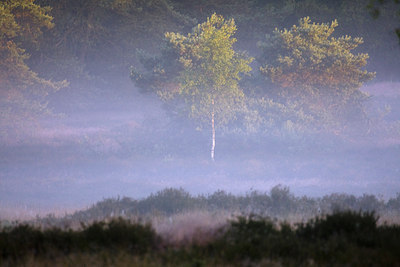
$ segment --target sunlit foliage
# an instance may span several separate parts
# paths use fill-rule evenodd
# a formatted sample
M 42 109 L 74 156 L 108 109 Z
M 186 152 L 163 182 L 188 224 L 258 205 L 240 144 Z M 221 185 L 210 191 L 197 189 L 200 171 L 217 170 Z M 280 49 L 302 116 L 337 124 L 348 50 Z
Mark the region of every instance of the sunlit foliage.
M 237 41 L 233 36 L 236 31 L 234 19 L 226 20 L 221 16 L 214 14 L 207 21 L 194 28 L 192 32 L 186 35 L 170 32 L 165 34 L 169 49 L 165 52 L 171 51 L 179 65 L 176 77 L 169 78 L 171 83 L 167 87 L 166 77 L 164 83 L 158 84 L 157 92 L 162 99 L 166 101 L 176 98 L 184 100 L 183 111 L 203 125 L 210 125 L 213 132 L 213 143 L 215 144 L 215 122 L 222 125 L 235 118 L 235 113 L 241 106 L 244 95 L 238 84 L 242 75 L 251 71 L 250 63 L 254 59 L 238 52 L 233 49 L 233 44 Z M 164 70 L 178 65 L 175 63 L 169 64 L 165 60 L 155 60 L 141 61 L 147 65 L 147 69 L 153 69 L 149 81 L 159 78 L 154 76 L 165 76 L 166 73 L 171 74 L 171 70 Z M 134 81 L 143 86 L 143 76 L 134 71 L 132 75 Z
M 225 21 L 223 17 L 213 14 L 206 22 L 199 25 L 191 33 L 186 36 L 174 33 L 167 33 L 166 38 L 179 53 L 179 61 L 183 66 L 183 70 L 179 74 L 178 80 L 179 84 L 178 89 L 175 93 L 180 96 L 183 96 L 189 105 L 190 116 L 204 121 L 209 124 L 212 113 L 215 113 L 216 121 L 223 123 L 231 119 L 236 105 L 243 98 L 243 94 L 238 85 L 240 78 L 240 74 L 249 72 L 251 69 L 249 64 L 253 59 L 234 51 L 233 46 L 236 40 L 233 36 L 236 30 L 235 22 L 232 20 Z M 164 92 L 168 94 L 172 92 Z
M 0 93 L 0 123 L 1 127 L 0 132 L 0 137 L 5 137 L 16 134 L 15 130 L 20 127 L 27 118 L 31 118 L 46 111 L 46 103 L 44 98 L 48 93 L 56 90 L 65 85 L 64 83 L 55 83 L 41 78 L 26 65 L 25 61 L 30 57 L 25 51 L 24 46 L 33 46 L 37 45 L 43 28 L 49 29 L 53 27 L 52 17 L 48 15 L 49 8 L 44 8 L 34 4 L 34 0 L 19 0 L 17 1 L 4 1 L 0 2 Z
M 330 24 L 320 23 L 312 23 L 310 19 L 307 17 L 300 20 L 299 25 L 294 25 L 291 29 L 275 30 L 272 35 L 268 36 L 265 42 L 259 43 L 262 51 L 260 72 L 273 84 L 275 98 L 288 102 L 298 102 L 304 110 L 318 114 L 326 119 L 347 118 L 353 113 L 360 112 L 354 109 L 361 109 L 361 103 L 367 97 L 359 89 L 362 84 L 372 79 L 376 75 L 363 69 L 367 63 L 368 53 L 353 54 L 353 50 L 363 43 L 362 38 L 354 38 L 347 36 L 336 38 L 332 36 L 338 24 L 336 20 Z

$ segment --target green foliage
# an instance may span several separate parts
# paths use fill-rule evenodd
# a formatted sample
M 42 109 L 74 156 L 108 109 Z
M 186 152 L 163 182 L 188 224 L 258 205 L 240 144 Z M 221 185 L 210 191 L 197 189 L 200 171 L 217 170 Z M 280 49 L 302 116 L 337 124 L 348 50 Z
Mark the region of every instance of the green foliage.
M 363 240 L 357 240 L 358 238 L 369 237 L 373 236 L 377 230 L 377 221 L 378 219 L 373 212 L 369 213 L 369 212 L 364 213 L 358 212 L 346 211 L 338 212 L 338 211 L 330 215 L 327 215 L 326 218 L 320 218 L 318 216 L 315 220 L 311 220 L 306 224 L 300 224 L 299 229 L 299 235 L 312 241 L 316 239 L 327 239 L 335 235 L 344 235 L 351 242 L 360 242 Z
M 149 39 L 153 39 L 162 34 L 165 30 L 180 28 L 193 23 L 190 19 L 172 10 L 166 1 L 162 0 L 151 1 L 133 0 L 92 0 L 86 1 L 68 0 L 54 1 L 40 0 L 43 4 L 52 6 L 55 19 L 55 28 L 46 38 L 49 43 L 45 48 L 50 50 L 50 56 L 60 59 L 70 56 L 78 58 L 81 64 L 85 64 L 93 71 L 92 62 L 96 63 L 101 62 L 107 67 L 111 67 L 115 64 L 127 64 L 122 57 L 127 58 L 123 52 L 148 45 Z M 107 57 L 106 51 L 113 54 Z M 178 22 L 182 26 L 177 26 Z
M 336 121 L 340 118 L 352 119 L 358 111 L 362 113 L 361 106 L 362 102 L 366 97 L 359 89 L 363 83 L 373 78 L 375 74 L 362 69 L 367 63 L 368 54 L 353 54 L 351 51 L 363 43 L 362 38 L 353 38 L 349 36 L 344 36 L 337 38 L 331 36 L 338 25 L 336 20 L 330 24 L 323 24 L 311 23 L 310 19 L 307 17 L 300 20 L 299 26 L 294 25 L 291 29 L 275 30 L 271 36 L 267 36 L 266 42 L 259 43 L 263 54 L 258 58 L 262 66 L 259 71 L 272 83 L 273 92 L 271 96 L 279 101 L 288 103 L 299 102 L 305 112 L 311 114 L 322 122 L 331 120 Z
M 242 75 L 251 71 L 250 63 L 254 60 L 242 53 L 235 52 L 232 45 L 237 41 L 233 36 L 236 31 L 234 19 L 226 20 L 221 16 L 214 13 L 208 20 L 194 28 L 191 33 L 185 35 L 168 31 L 165 35 L 167 43 L 162 55 L 158 58 L 152 57 L 142 57 L 141 62 L 147 73 L 142 75 L 136 68 L 131 68 L 131 79 L 140 87 L 148 88 L 152 91 L 156 91 L 160 98 L 167 102 L 176 113 L 185 114 L 199 123 L 199 126 L 210 125 L 212 129 L 212 142 L 211 157 L 214 161 L 215 135 L 215 125 L 224 125 L 235 118 L 236 113 L 243 107 L 244 94 L 238 83 Z
M 183 71 L 180 72 L 178 79 L 179 85 L 176 92 L 165 92 L 167 98 L 172 94 L 176 94 L 183 97 L 188 106 L 188 111 L 191 117 L 207 122 L 210 121 L 212 113 L 215 113 L 216 122 L 223 124 L 230 120 L 235 113 L 234 110 L 243 97 L 243 93 L 238 86 L 238 81 L 241 79 L 240 74 L 249 72 L 251 69 L 249 65 L 253 59 L 238 53 L 233 50 L 233 45 L 237 40 L 232 37 L 237 29 L 232 19 L 227 21 L 221 16 L 214 14 L 204 23 L 200 24 L 194 28 L 193 32 L 186 36 L 174 33 L 166 33 L 166 38 L 179 53 L 179 61 L 183 66 Z
M 206 19 L 214 12 L 234 19 L 237 27 L 235 49 L 247 49 L 251 55 L 257 55 L 255 43 L 276 27 L 290 27 L 301 17 L 308 16 L 317 21 L 328 21 L 336 17 L 341 23 L 341 29 L 335 28 L 339 33 L 364 36 L 364 47 L 371 57 L 371 68 L 381 70 L 377 75 L 397 77 L 397 57 L 391 53 L 390 42 L 386 41 L 385 30 L 393 25 L 395 9 L 390 5 L 379 6 L 382 16 L 375 23 L 368 14 L 363 0 L 351 1 L 340 1 L 336 4 L 323 0 L 265 1 L 250 0 L 246 1 L 227 0 L 191 2 L 176 0 L 172 1 L 158 0 L 153 1 L 133 0 L 96 0 L 84 1 L 70 0 L 52 1 L 48 0 L 24 1 L 2 1 L 2 38 L 7 35 L 7 40 L 13 41 L 7 46 L 2 46 L 2 55 L 8 54 L 8 61 L 3 60 L 1 76 L 2 86 L 15 87 L 9 82 L 11 78 L 18 78 L 22 87 L 35 89 L 16 92 L 4 92 L 8 97 L 3 113 L 11 121 L 23 124 L 23 118 L 47 110 L 44 95 L 55 90 L 46 80 L 70 80 L 68 91 L 55 94 L 55 99 L 62 98 L 71 111 L 94 104 L 111 86 L 118 87 L 125 86 L 123 76 L 128 65 L 143 63 L 144 74 L 140 68 L 132 71 L 132 78 L 139 87 L 148 91 L 159 92 L 165 97 L 176 96 L 165 103 L 171 114 L 182 117 L 188 114 L 202 127 L 209 124 L 210 102 L 208 98 L 199 105 L 202 96 L 198 94 L 194 97 L 190 92 L 195 92 L 197 87 L 187 83 L 185 91 L 179 91 L 188 80 L 195 77 L 199 83 L 203 76 L 193 76 L 198 60 L 193 60 L 199 55 L 192 51 L 183 56 L 173 43 L 167 40 L 159 58 L 152 55 L 158 54 L 158 47 L 165 32 L 186 32 L 199 21 Z M 249 100 L 241 92 L 244 86 L 237 84 L 237 89 L 227 90 L 229 97 L 221 97 L 219 105 L 214 105 L 217 114 L 215 121 L 221 130 L 231 129 L 229 122 L 240 122 L 242 132 L 250 131 L 267 134 L 298 137 L 311 128 L 310 118 L 320 122 L 334 121 L 334 116 L 339 117 L 344 114 L 358 118 L 362 115 L 359 101 L 363 96 L 356 93 L 344 100 L 314 101 L 318 94 L 313 94 L 305 103 L 286 103 L 294 93 L 279 99 L 279 95 L 289 88 L 273 90 L 273 86 L 263 86 L 263 100 L 259 100 L 259 95 Z M 132 51 L 145 48 L 151 56 L 143 56 L 138 63 Z M 196 63 L 190 70 L 185 68 L 180 60 L 191 60 Z M 14 114 L 12 110 L 21 105 L 25 107 L 21 116 Z M 182 34 L 185 46 L 191 42 L 189 37 Z M 212 69 L 212 80 L 216 81 L 219 73 Z M 15 17 L 22 7 L 25 11 L 23 16 Z M 250 57 L 234 53 L 245 61 Z M 276 113 L 266 111 L 272 105 Z M 2 133 L 11 132 L 4 125 Z M 14 69 L 9 66 L 13 64 L 5 62 L 16 62 Z M 14 76 L 5 77 L 10 70 Z M 15 23 L 10 20 L 9 16 L 14 16 Z M 232 83 L 239 83 L 238 79 L 232 79 Z M 270 65 L 269 59 L 262 65 Z M 228 80 L 224 89 L 230 86 Z M 24 70 L 23 65 L 31 67 Z M 119 95 L 113 91 L 117 100 Z M 325 107 L 332 108 L 325 112 Z M 40 74 L 33 77 L 34 72 Z
M 398 253 L 399 248 L 400 229 L 399 225 L 377 224 L 378 218 L 374 212 L 365 212 L 350 210 L 337 210 L 332 213 L 324 214 L 305 220 L 298 224 L 292 225 L 285 222 L 278 223 L 265 215 L 256 215 L 252 213 L 244 213 L 209 232 L 194 232 L 203 236 L 203 242 L 189 241 L 179 245 L 168 240 L 175 233 L 169 233 L 159 236 L 150 226 L 120 218 L 86 224 L 82 223 L 79 229 L 58 228 L 50 224 L 41 229 L 25 224 L 20 224 L 0 228 L 0 265 L 27 265 L 44 261 L 59 262 L 68 257 L 69 265 L 84 255 L 91 255 L 106 264 L 111 256 L 115 266 L 122 254 L 126 253 L 135 257 L 134 262 L 143 262 L 151 266 L 157 265 L 172 266 L 191 264 L 218 265 L 248 265 L 279 264 L 287 266 L 313 265 L 356 265 L 391 266 L 400 260 Z M 176 212 L 185 212 L 162 205 L 160 201 L 170 201 L 181 207 L 185 206 L 191 210 L 200 203 L 210 205 L 219 206 L 224 209 L 232 205 L 263 205 L 267 209 L 274 205 L 294 211 L 295 206 L 304 205 L 315 206 L 318 199 L 297 198 L 291 195 L 288 189 L 280 185 L 271 189 L 270 195 L 253 192 L 245 196 L 236 197 L 220 191 L 207 197 L 192 197 L 182 190 L 167 189 L 137 202 L 124 198 L 120 200 L 119 204 L 143 206 L 154 214 L 154 208 L 166 209 L 168 216 Z M 354 203 L 364 203 L 366 196 L 352 199 Z M 387 201 L 387 205 L 396 205 L 398 198 Z M 228 201 L 228 206 L 220 201 Z M 346 196 L 336 197 L 346 199 Z M 114 201 L 114 207 L 119 202 Z
M 176 31 L 192 27 L 195 23 L 193 20 L 173 10 L 169 3 L 164 0 L 145 1 L 141 0 L 90 0 L 86 1 L 72 0 L 53 1 L 49 0 L 37 0 L 37 4 L 51 7 L 50 13 L 54 18 L 54 27 L 49 31 L 45 31 L 40 41 L 39 49 L 30 49 L 31 57 L 29 61 L 30 67 L 44 77 L 55 80 L 62 79 L 67 79 L 69 83 L 68 91 L 58 92 L 52 99 L 56 103 L 62 102 L 62 105 L 56 106 L 57 111 L 66 112 L 83 112 L 93 108 L 106 99 L 110 101 L 120 101 L 122 91 L 129 92 L 129 86 L 125 80 L 128 66 L 136 61 L 132 52 L 136 49 L 145 48 L 155 52 L 165 31 Z M 109 90 L 114 88 L 119 90 Z
M 236 31 L 235 23 L 232 19 L 227 21 L 221 16 L 213 14 L 207 21 L 195 27 L 191 33 L 184 35 L 179 33 L 169 32 L 165 34 L 166 42 L 161 57 L 141 56 L 140 60 L 146 72 L 142 74 L 136 69 L 132 67 L 131 78 L 137 85 L 148 90 L 156 91 L 161 98 L 166 101 L 171 101 L 175 98 L 181 99 L 184 103 L 183 109 L 190 117 L 206 124 L 210 123 L 212 113 L 214 112 L 217 124 L 224 124 L 234 118 L 235 112 L 240 106 L 244 96 L 237 82 L 241 79 L 241 74 L 249 72 L 252 59 L 233 50 L 233 44 L 237 41 L 233 36 Z
M 400 225 L 377 225 L 377 218 L 373 212 L 337 211 L 332 214 L 320 216 L 296 225 L 291 225 L 285 222 L 278 224 L 268 218 L 251 214 L 239 216 L 210 233 L 208 238 L 204 243 L 189 242 L 179 246 L 170 242 L 169 235 L 159 236 L 150 226 L 119 219 L 107 222 L 95 222 L 76 230 L 55 228 L 57 227 L 41 229 L 24 224 L 0 229 L 0 265 L 27 265 L 43 261 L 60 262 L 66 257 L 70 265 L 83 255 L 91 255 L 104 263 L 111 261 L 115 264 L 120 261 L 121 253 L 135 256 L 135 260 L 149 265 L 178 266 L 190 264 L 201 265 L 248 265 L 279 264 L 288 266 L 311 265 L 355 265 L 392 266 L 400 260 L 398 253 L 400 233 Z
M 274 245 L 270 240 L 276 238 L 279 232 L 273 222 L 265 219 L 254 216 L 249 217 L 239 217 L 235 220 L 231 222 L 230 226 L 224 236 L 225 242 L 228 244 L 224 244 L 227 248 L 225 252 L 225 257 L 233 261 L 240 259 L 250 258 L 256 260 L 261 259 L 266 253 L 272 249 Z
M 233 262 L 241 261 L 250 259 L 256 262 L 261 259 L 273 259 L 281 261 L 285 265 L 300 265 L 311 260 L 318 264 L 357 264 L 386 264 L 397 260 L 396 250 L 399 246 L 393 243 L 399 233 L 399 226 L 390 227 L 394 236 L 385 241 L 381 238 L 386 237 L 388 229 L 376 225 L 377 218 L 371 213 L 361 213 L 347 211 L 336 213 L 301 224 L 294 229 L 285 223 L 280 225 L 279 228 L 268 219 L 253 216 L 247 217 L 240 217 L 232 222 L 216 248 L 225 260 Z
M 243 131 L 243 135 L 250 136 L 253 134 L 261 134 L 267 137 L 275 137 L 287 139 L 296 139 L 306 134 L 310 134 L 315 127 L 314 123 L 314 119 L 310 114 L 306 114 L 296 103 L 284 104 L 265 97 L 247 97 L 246 101 L 246 105 L 238 114 L 240 124 L 235 131 Z
M 33 72 L 25 62 L 29 57 L 24 48 L 24 47 L 37 46 L 44 27 L 45 29 L 53 28 L 52 17 L 48 15 L 50 9 L 47 7 L 41 7 L 35 4 L 33 0 L 19 0 L 17 1 L 0 1 L 0 91 L 1 97 L 0 104 L 0 138 L 15 138 L 19 128 L 23 127 L 24 122 L 35 119 L 38 116 L 48 111 L 45 98 L 49 93 L 57 90 L 66 85 L 66 82 L 56 83 L 40 78 L 37 73 Z
M 120 219 L 116 219 L 107 223 L 103 222 L 96 222 L 77 231 L 73 231 L 69 229 L 62 230 L 58 228 L 51 228 L 42 230 L 31 226 L 22 224 L 14 227 L 1 229 L 0 236 L 0 255 L 3 260 L 10 258 L 15 261 L 22 260 L 28 255 L 32 254 L 36 256 L 61 252 L 65 254 L 80 252 L 99 252 L 106 249 L 113 251 L 122 250 L 133 254 L 140 255 L 147 253 L 156 248 L 159 238 L 150 225 L 145 225 L 137 223 L 133 223 Z

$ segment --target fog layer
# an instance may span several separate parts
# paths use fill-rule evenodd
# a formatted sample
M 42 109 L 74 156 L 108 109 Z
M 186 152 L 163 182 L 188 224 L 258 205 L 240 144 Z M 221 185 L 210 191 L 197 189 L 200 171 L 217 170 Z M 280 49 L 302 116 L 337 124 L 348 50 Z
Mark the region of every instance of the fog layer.
M 245 1 L 243 8 L 234 0 L 199 9 L 180 1 L 155 1 L 146 5 L 137 1 L 128 1 L 130 5 L 124 6 L 122 1 L 105 1 L 104 6 L 64 0 L 59 5 L 45 1 L 35 1 L 39 6 L 52 5 L 55 27 L 43 33 L 43 38 L 37 50 L 22 41 L 32 58 L 25 60 L 31 69 L 45 79 L 60 81 L 65 79 L 69 84 L 49 93 L 42 100 L 48 103 L 45 111 L 34 117 L 27 116 L 18 105 L 13 116 L 8 115 L 1 116 L 0 165 L 0 212 L 7 210 L 33 214 L 40 211 L 66 211 L 86 207 L 104 198 L 119 196 L 142 198 L 167 187 L 182 188 L 193 194 L 210 194 L 220 189 L 239 195 L 253 190 L 266 192 L 278 184 L 288 186 L 295 195 L 306 195 L 317 197 L 336 192 L 356 195 L 371 194 L 387 199 L 400 192 L 400 63 L 400 46 L 393 31 L 396 25 L 383 23 L 393 16 L 390 12 L 374 21 L 363 8 L 363 21 L 356 21 L 357 17 L 345 16 L 351 7 L 341 3 L 339 10 L 323 1 L 294 1 L 294 7 L 259 1 Z M 337 35 L 365 36 L 365 44 L 357 48 L 357 52 L 371 54 L 366 69 L 377 72 L 376 78 L 364 84 L 360 90 L 369 94 L 363 103 L 366 119 L 363 123 L 353 121 L 339 131 L 307 131 L 307 125 L 298 130 L 295 120 L 284 119 L 279 129 L 256 131 L 243 130 L 239 114 L 237 121 L 217 129 L 215 161 L 210 160 L 211 130 L 208 126 L 200 127 L 187 116 L 178 115 L 153 92 L 145 92 L 130 80 L 130 66 L 141 65 L 135 49 L 141 48 L 155 58 L 161 53 L 163 33 L 169 31 L 188 33 L 192 27 L 203 21 L 215 11 L 236 19 L 238 28 L 236 49 L 244 51 L 257 58 L 261 53 L 256 44 L 276 28 L 290 27 L 308 14 L 316 23 L 329 23 L 337 17 L 342 18 L 344 26 L 338 30 Z M 250 80 L 257 76 L 261 62 L 253 61 Z M 244 77 L 242 86 L 247 88 L 246 94 L 251 95 L 249 83 Z M 92 20 L 90 14 L 99 16 L 99 21 Z M 268 91 L 269 86 L 262 83 L 261 87 Z M 8 92 L 4 82 L 1 91 Z M 367 26 L 373 28 L 368 36 Z

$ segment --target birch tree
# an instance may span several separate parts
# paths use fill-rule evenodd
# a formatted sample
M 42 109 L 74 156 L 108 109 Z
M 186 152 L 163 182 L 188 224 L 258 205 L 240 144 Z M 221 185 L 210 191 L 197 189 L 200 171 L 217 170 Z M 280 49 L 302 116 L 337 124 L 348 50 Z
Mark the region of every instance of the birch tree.
M 178 98 L 184 102 L 184 111 L 193 119 L 204 125 L 208 125 L 211 129 L 211 159 L 214 160 L 216 141 L 216 129 L 219 125 L 223 125 L 235 118 L 235 112 L 240 108 L 244 98 L 244 94 L 238 83 L 242 75 L 252 70 L 249 65 L 253 59 L 235 51 L 233 47 L 236 40 L 233 36 L 237 30 L 233 19 L 225 20 L 222 16 L 214 14 L 205 21 L 197 26 L 187 35 L 171 32 L 165 34 L 168 46 L 169 55 L 174 54 L 176 61 L 180 63 L 178 69 L 175 64 L 170 64 L 180 71 L 176 71 L 176 77 L 172 80 L 156 79 L 164 83 L 157 83 L 158 94 L 163 100 L 168 101 Z M 162 66 L 154 63 L 153 72 L 158 77 L 164 73 L 171 73 Z M 135 80 L 140 84 L 140 79 L 153 80 L 134 73 Z M 155 60 L 154 62 L 163 62 Z
M 179 78 L 179 86 L 176 94 L 184 98 L 191 118 L 210 124 L 212 137 L 211 154 L 211 159 L 214 160 L 216 140 L 215 139 L 216 125 L 222 125 L 235 118 L 235 109 L 239 108 L 244 95 L 238 84 L 241 73 L 246 73 L 251 70 L 250 65 L 252 58 L 246 58 L 245 56 L 234 51 L 233 46 L 236 40 L 233 36 L 236 31 L 234 19 L 226 20 L 221 16 L 213 14 L 207 21 L 195 27 L 193 31 L 186 36 L 175 33 L 167 33 L 166 38 L 179 52 L 180 56 L 179 60 L 183 65 L 183 71 L 180 72 Z

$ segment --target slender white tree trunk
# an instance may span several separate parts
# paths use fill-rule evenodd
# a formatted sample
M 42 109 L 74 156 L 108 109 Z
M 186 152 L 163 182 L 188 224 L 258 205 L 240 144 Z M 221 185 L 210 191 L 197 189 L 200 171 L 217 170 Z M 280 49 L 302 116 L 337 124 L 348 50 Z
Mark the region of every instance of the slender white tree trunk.
M 212 111 L 211 116 L 212 114 L 211 118 L 212 134 L 212 140 L 211 153 L 211 157 L 212 161 L 214 161 L 215 149 L 215 130 L 214 115 L 215 111 L 214 113 L 214 100 L 212 100 Z

